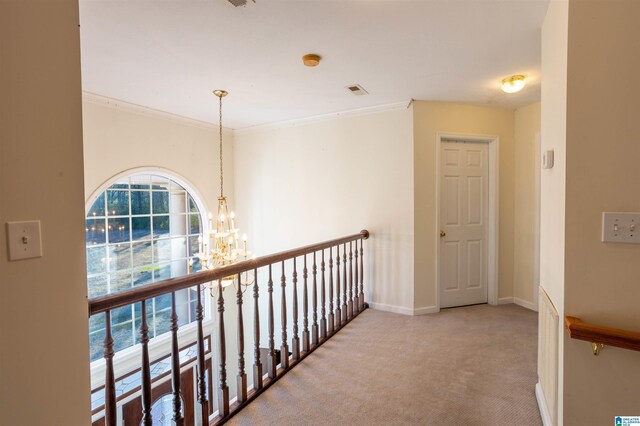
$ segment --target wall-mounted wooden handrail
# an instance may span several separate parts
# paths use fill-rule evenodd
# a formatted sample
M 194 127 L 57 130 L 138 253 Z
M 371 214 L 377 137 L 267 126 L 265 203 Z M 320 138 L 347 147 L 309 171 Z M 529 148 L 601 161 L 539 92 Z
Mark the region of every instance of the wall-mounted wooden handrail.
M 587 341 L 597 345 L 605 345 L 618 347 L 636 351 L 640 351 L 640 333 L 632 331 L 602 326 L 596 324 L 586 323 L 575 317 L 569 316 L 565 316 L 565 326 L 571 338 Z M 597 352 L 594 345 L 594 355 Z
M 89 299 L 88 303 L 90 316 L 110 310 L 146 300 L 169 293 L 209 282 L 214 282 L 227 277 L 294 258 L 339 245 L 362 239 L 366 239 L 370 236 L 368 230 L 362 230 L 360 233 L 324 242 L 314 244 L 261 257 L 210 270 L 200 271 L 186 276 L 170 279 L 147 285 L 99 297 Z

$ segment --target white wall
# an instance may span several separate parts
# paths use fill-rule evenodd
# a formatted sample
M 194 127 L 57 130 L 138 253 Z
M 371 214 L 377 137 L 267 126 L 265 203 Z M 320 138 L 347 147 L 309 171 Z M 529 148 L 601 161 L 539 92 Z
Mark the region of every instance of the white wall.
M 89 366 L 84 239 L 84 218 L 79 23 L 77 0 L 50 1 L 4 1 L 0 3 L 0 91 L 2 98 L 0 105 L 0 420 L 3 425 L 28 426 L 36 425 L 77 426 L 89 424 Z M 41 220 L 43 258 L 8 262 L 5 221 Z
M 89 198 L 106 182 L 121 172 L 135 168 L 146 167 L 165 169 L 185 179 L 200 196 L 210 210 L 216 212 L 219 192 L 218 127 L 210 124 L 188 119 L 93 95 L 84 94 L 83 100 L 84 151 L 85 167 L 85 196 L 88 203 L 93 202 Z M 225 129 L 223 150 L 225 179 L 224 184 L 225 193 L 233 202 L 233 134 Z M 217 99 L 212 95 L 212 112 L 217 105 Z M 212 113 L 212 120 L 217 117 Z
M 542 171 L 540 184 L 541 198 L 540 235 L 540 285 L 548 294 L 560 317 L 558 349 L 560 360 L 563 356 L 564 281 L 565 235 L 565 176 L 567 67 L 568 25 L 568 1 L 551 1 L 543 25 L 542 34 L 541 151 L 554 150 L 555 164 L 553 168 Z M 559 424 L 562 425 L 563 401 L 563 362 L 558 367 L 558 396 L 557 407 Z M 548 340 L 541 337 L 541 343 Z
M 592 0 L 573 1 L 569 2 L 569 36 L 567 73 L 566 158 L 566 185 L 565 314 L 578 317 L 587 322 L 636 331 L 640 331 L 640 245 L 601 243 L 601 216 L 603 211 L 640 211 L 640 168 L 637 163 L 640 156 L 640 126 L 638 102 L 640 91 L 635 72 L 640 66 L 640 27 L 637 22 L 640 15 L 640 2 L 633 0 L 596 1 Z M 568 425 L 611 423 L 614 417 L 620 415 L 640 416 L 640 353 L 606 346 L 597 358 L 592 355 L 589 343 L 571 339 L 564 333 L 564 423 Z
M 378 307 L 410 313 L 413 307 L 413 165 L 412 110 L 402 107 L 394 110 L 295 125 L 239 131 L 235 133 L 234 162 L 237 210 L 241 227 L 246 229 L 253 242 L 252 248 L 258 256 L 359 232 L 366 227 L 373 235 L 365 244 L 365 298 Z
M 537 182 L 539 178 L 539 156 L 540 116 L 541 104 L 539 102 L 517 109 L 514 115 L 515 142 L 514 147 L 514 176 L 515 180 L 514 191 L 514 264 L 513 271 L 514 301 L 524 306 L 535 309 L 537 303 L 539 272 L 539 267 L 536 263 L 538 247 L 539 186 Z

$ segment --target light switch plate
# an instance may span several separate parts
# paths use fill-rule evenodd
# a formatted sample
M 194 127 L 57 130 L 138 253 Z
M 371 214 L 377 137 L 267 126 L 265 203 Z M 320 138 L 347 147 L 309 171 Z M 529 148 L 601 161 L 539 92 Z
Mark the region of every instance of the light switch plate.
M 7 229 L 9 256 L 9 261 L 41 257 L 42 255 L 40 221 L 24 221 L 20 222 L 7 222 Z
M 640 244 L 640 213 L 630 212 L 603 212 L 602 229 L 602 242 L 627 243 Z

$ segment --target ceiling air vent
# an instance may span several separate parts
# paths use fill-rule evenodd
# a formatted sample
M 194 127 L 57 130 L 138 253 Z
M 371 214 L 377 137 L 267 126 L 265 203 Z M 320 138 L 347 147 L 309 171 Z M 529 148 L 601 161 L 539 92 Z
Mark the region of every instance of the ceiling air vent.
M 246 6 L 247 2 L 247 0 L 226 0 L 234 6 L 237 7 L 242 6 Z M 253 1 L 254 4 L 255 2 L 255 0 L 251 0 Z
M 352 94 L 360 96 L 361 95 L 365 95 L 369 93 L 363 88 L 363 87 L 358 84 L 354 84 L 356 85 L 351 85 L 346 87 L 346 89 L 352 93 Z

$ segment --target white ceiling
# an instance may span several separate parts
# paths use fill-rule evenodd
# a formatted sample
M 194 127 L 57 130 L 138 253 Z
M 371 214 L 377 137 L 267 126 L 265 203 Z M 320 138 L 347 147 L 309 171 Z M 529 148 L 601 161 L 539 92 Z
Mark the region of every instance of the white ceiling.
M 217 123 L 217 99 L 210 93 L 214 89 L 226 89 L 231 93 L 224 101 L 224 127 L 239 128 L 394 103 L 411 99 L 461 102 L 515 108 L 540 99 L 540 30 L 549 0 L 259 0 L 237 9 L 225 0 L 80 0 L 83 90 L 89 92 L 200 120 Z M 529 75 L 528 86 L 521 92 L 509 96 L 499 90 L 499 79 L 518 72 Z M 323 59 L 317 68 L 303 67 L 300 57 L 307 53 L 319 53 Z M 354 97 L 344 86 L 359 83 L 371 94 Z

